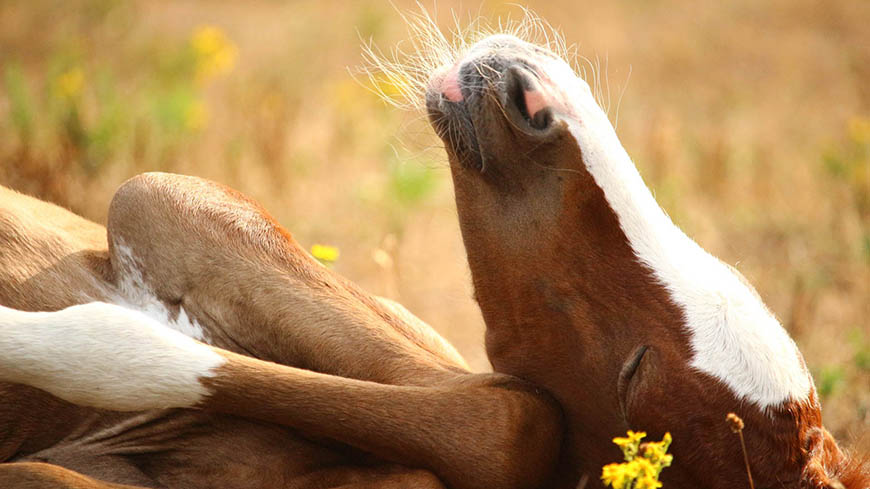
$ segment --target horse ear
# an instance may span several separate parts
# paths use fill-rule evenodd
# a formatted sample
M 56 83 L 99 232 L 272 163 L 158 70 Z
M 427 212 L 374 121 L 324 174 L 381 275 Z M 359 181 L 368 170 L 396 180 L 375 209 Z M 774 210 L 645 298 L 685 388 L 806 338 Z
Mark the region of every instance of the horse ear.
M 807 433 L 806 444 L 808 455 L 808 459 L 803 471 L 801 485 L 802 489 L 870 489 L 870 456 L 854 457 L 840 449 L 833 437 L 825 428 L 819 427 L 811 430 Z

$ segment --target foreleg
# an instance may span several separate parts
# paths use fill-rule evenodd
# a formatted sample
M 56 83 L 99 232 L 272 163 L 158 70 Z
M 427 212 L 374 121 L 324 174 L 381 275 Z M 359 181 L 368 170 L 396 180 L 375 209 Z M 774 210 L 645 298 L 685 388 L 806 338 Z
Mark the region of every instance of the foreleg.
M 201 339 L 216 346 L 274 362 L 347 377 L 393 384 L 426 384 L 467 371 L 463 360 L 455 350 L 424 322 L 405 317 L 315 261 L 262 207 L 232 189 L 198 178 L 150 172 L 129 180 L 117 191 L 109 210 L 108 233 L 113 266 L 121 289 L 137 308 L 149 310 L 149 300 L 173 309 L 172 316 L 194 318 L 203 330 Z
M 0 464 L 0 487 L 7 489 L 146 489 L 142 486 L 132 486 L 101 481 L 64 468 L 59 466 L 45 463 L 23 462 Z
M 114 410 L 136 410 L 177 407 L 195 408 L 262 420 L 297 429 L 310 437 L 334 439 L 398 464 L 429 469 L 453 488 L 535 487 L 551 472 L 560 444 L 560 410 L 542 393 L 512 377 L 495 374 L 466 375 L 428 386 L 397 386 L 334 376 L 267 362 L 205 345 L 166 327 L 136 311 L 105 303 L 91 303 L 55 312 L 37 313 L 16 311 L 0 306 L 0 380 L 28 384 L 75 403 Z

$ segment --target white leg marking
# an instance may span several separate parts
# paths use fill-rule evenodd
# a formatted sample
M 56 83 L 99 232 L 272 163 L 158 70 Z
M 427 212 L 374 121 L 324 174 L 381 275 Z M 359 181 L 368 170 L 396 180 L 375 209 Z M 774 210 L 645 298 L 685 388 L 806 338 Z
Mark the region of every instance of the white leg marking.
M 124 244 L 123 240 L 117 239 L 115 245 L 120 261 L 118 271 L 121 275 L 119 279 L 119 296 L 114 297 L 114 303 L 140 311 L 152 318 L 190 337 L 200 341 L 209 342 L 204 329 L 194 318 L 190 318 L 182 306 L 176 317 L 172 318 L 170 311 L 156 296 L 151 289 L 145 282 L 138 262 L 129 247 Z
M 193 406 L 209 392 L 198 380 L 213 375 L 214 369 L 225 363 L 225 359 L 209 348 L 137 311 L 111 304 L 96 302 L 72 307 L 57 312 L 23 312 L 0 306 L 0 380 L 34 386 L 73 403 L 115 410 L 137 410 Z

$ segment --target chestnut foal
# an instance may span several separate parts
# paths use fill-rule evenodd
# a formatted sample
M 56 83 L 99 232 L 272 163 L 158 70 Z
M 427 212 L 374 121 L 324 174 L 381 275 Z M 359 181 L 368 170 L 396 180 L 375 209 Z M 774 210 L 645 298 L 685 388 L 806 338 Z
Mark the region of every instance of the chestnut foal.
M 756 488 L 868 488 L 870 468 L 846 456 L 822 426 L 820 407 L 814 385 L 798 349 L 754 290 L 737 271 L 707 253 L 673 224 L 653 198 L 585 82 L 564 61 L 550 51 L 508 35 L 495 35 L 479 42 L 429 78 L 425 101 L 432 123 L 448 152 L 459 217 L 477 299 L 486 322 L 486 350 L 495 370 L 529 380 L 552 393 L 564 409 L 567 426 L 556 486 L 571 488 L 584 473 L 595 479 L 603 464 L 618 459 L 619 453 L 609 440 L 626 429 L 645 430 L 654 438 L 672 432 L 675 463 L 661 476 L 665 487 L 734 488 L 749 485 L 739 442 L 724 421 L 731 411 L 746 420 L 746 446 Z
M 511 375 L 468 374 L 455 352 L 422 323 L 392 305 L 386 305 L 312 262 L 263 210 L 235 192 L 197 179 L 157 174 L 138 177 L 120 189 L 111 206 L 106 250 L 103 229 L 43 204 L 8 195 L 3 200 L 0 302 L 22 310 L 64 310 L 49 314 L 0 309 L 0 378 L 38 387 L 77 404 L 112 410 L 177 407 L 188 409 L 122 414 L 74 406 L 22 385 L 5 385 L 0 418 L 11 433 L 0 446 L 3 460 L 30 462 L 0 464 L 0 480 L 7 487 L 110 488 L 122 483 L 145 487 L 326 487 L 354 482 L 359 487 L 500 487 L 575 487 L 584 474 L 595 480 L 601 465 L 619 456 L 608 440 L 628 428 L 674 433 L 675 464 L 662 475 L 667 487 L 730 487 L 747 484 L 738 445 L 723 421 L 733 410 L 747 421 L 747 447 L 757 487 L 865 488 L 870 475 L 842 452 L 824 428 L 812 382 L 795 346 L 747 283 L 680 232 L 655 203 L 585 84 L 554 54 L 509 36 L 493 36 L 432 76 L 425 99 L 435 128 L 446 142 L 475 291 L 487 324 L 487 350 L 496 371 Z M 527 380 L 550 391 L 564 410 L 564 439 L 559 452 L 560 412 Z M 169 325 L 212 346 L 169 331 Z
M 0 187 L 0 305 L 0 352 L 0 488 L 103 489 L 120 487 L 177 488 L 444 488 L 533 488 L 552 477 L 561 438 L 561 411 L 549 397 L 531 384 L 503 374 L 471 374 L 457 352 L 431 328 L 398 305 L 371 296 L 316 262 L 258 205 L 231 189 L 193 177 L 153 173 L 131 179 L 117 191 L 110 208 L 107 230 L 55 206 Z

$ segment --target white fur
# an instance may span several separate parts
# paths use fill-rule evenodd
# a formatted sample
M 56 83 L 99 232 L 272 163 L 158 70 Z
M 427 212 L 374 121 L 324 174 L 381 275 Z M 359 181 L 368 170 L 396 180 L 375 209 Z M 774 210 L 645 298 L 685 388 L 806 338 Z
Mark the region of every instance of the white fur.
M 115 245 L 119 261 L 117 268 L 119 275 L 118 285 L 119 293 L 113 300 L 117 304 L 137 310 L 162 323 L 196 340 L 208 342 L 204 329 L 195 319 L 188 315 L 182 306 L 174 319 L 168 308 L 159 300 L 144 280 L 138 262 L 129 247 L 124 244 L 122 240 L 116 239 Z
M 567 103 L 563 116 L 582 151 L 586 167 L 603 191 L 637 257 L 650 268 L 684 312 L 693 354 L 691 366 L 724 382 L 737 396 L 755 403 L 763 408 L 791 400 L 805 400 L 813 386 L 795 344 L 757 296 L 728 266 L 709 254 L 677 228 L 655 201 L 620 142 L 606 115 L 595 102 L 587 84 L 576 76 L 565 63 L 542 59 L 544 70 L 564 96 L 559 98 Z
M 199 380 L 214 375 L 213 370 L 225 362 L 224 358 L 209 348 L 137 311 L 111 304 L 96 302 L 72 307 L 56 312 L 23 312 L 0 306 L 0 380 L 30 385 L 77 404 L 121 411 L 193 406 L 209 393 Z

